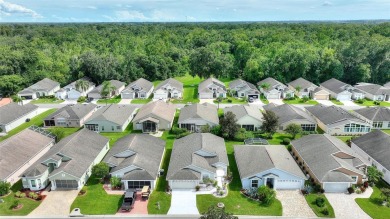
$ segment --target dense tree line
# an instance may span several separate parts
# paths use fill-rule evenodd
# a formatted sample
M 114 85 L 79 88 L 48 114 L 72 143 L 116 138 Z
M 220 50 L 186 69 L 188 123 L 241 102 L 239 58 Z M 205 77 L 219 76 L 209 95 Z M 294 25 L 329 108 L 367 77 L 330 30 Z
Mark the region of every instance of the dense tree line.
M 63 85 L 84 76 L 89 76 L 96 84 L 108 79 L 116 79 L 128 82 L 141 77 L 151 80 L 162 80 L 169 77 L 184 75 L 187 71 L 190 75 L 242 78 L 255 83 L 266 77 L 271 76 L 283 82 L 288 82 L 301 76 L 316 83 L 335 77 L 351 84 L 363 81 L 383 84 L 390 80 L 390 23 L 374 24 L 341 24 L 331 23 L 309 24 L 215 23 L 175 24 L 0 24 L 0 93 L 11 94 L 45 77 L 51 78 L 58 81 Z

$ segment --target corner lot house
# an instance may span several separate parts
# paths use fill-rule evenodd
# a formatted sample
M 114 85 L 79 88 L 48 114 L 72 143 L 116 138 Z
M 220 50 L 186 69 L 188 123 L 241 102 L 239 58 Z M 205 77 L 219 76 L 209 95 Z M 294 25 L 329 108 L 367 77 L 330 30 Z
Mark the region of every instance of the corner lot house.
M 208 78 L 200 83 L 198 87 L 198 93 L 199 99 L 214 99 L 220 97 L 226 98 L 227 91 L 224 83 L 214 78 Z
M 254 100 L 260 99 L 260 93 L 259 91 L 254 84 L 248 82 L 241 79 L 237 79 L 229 83 L 229 88 L 232 95 L 233 96 L 241 98 L 251 98 Z
M 156 185 L 156 181 L 159 175 L 162 160 L 165 149 L 165 141 L 147 134 L 130 134 L 118 140 L 113 148 L 108 153 L 104 160 L 110 167 L 110 175 L 113 176 L 120 177 L 125 189 L 142 189 L 143 186 L 150 186 L 151 189 L 154 189 Z
M 291 142 L 293 155 L 296 157 L 298 164 L 301 166 L 314 182 L 320 184 L 325 191 L 326 192 L 338 192 L 343 193 L 347 191 L 347 188 L 354 184 L 359 184 L 363 183 L 363 178 L 365 178 L 365 171 L 366 165 L 359 155 L 338 138 L 325 134 L 311 134 Z
M 290 124 L 297 124 L 301 126 L 303 131 L 316 131 L 317 125 L 317 123 L 315 119 L 305 111 L 299 108 L 292 105 L 287 104 L 277 105 L 273 104 L 269 104 L 265 106 L 264 105 L 264 110 L 268 110 L 274 112 L 279 118 L 279 126 L 278 131 L 282 131 L 286 129 L 286 127 Z
M 276 190 L 281 189 L 291 190 L 292 189 L 303 189 L 306 177 L 293 158 L 287 150 L 285 146 L 281 145 L 258 145 L 246 146 L 236 145 L 234 148 L 234 153 L 238 168 L 243 188 L 248 189 L 253 188 L 257 188 L 263 185 L 266 185 Z
M 219 186 L 222 186 L 223 177 L 227 175 L 228 159 L 224 139 L 209 133 L 194 133 L 185 137 L 175 140 L 166 179 L 168 180 L 171 189 L 193 189 L 205 179 L 209 178 L 217 181 Z
M 309 97 L 313 99 L 316 97 L 312 96 L 312 93 L 318 86 L 307 80 L 301 77 L 297 79 L 293 81 L 292 81 L 287 84 L 289 89 L 294 91 L 296 96 L 297 96 L 300 98 L 305 97 Z
M 181 99 L 183 95 L 183 83 L 180 82 L 172 78 L 169 78 L 159 84 L 155 89 L 153 93 L 154 93 L 154 99 L 171 99 L 169 98 L 176 99 Z
M 172 126 L 176 110 L 175 106 L 171 103 L 167 103 L 161 100 L 157 100 L 159 101 L 151 102 L 141 107 L 133 121 L 133 130 L 141 130 L 145 133 L 151 133 L 156 132 L 159 130 L 168 130 L 172 128 Z
M 390 109 L 385 107 L 365 107 L 367 108 L 362 108 L 354 111 L 356 112 L 358 116 L 372 124 L 372 129 L 390 129 Z
M 65 86 L 58 91 L 55 94 L 57 98 L 62 99 L 69 99 L 76 100 L 81 97 L 81 96 L 86 97 L 88 93 L 92 91 L 95 87 L 95 83 L 91 82 L 89 78 L 82 78 L 81 80 L 87 81 L 89 86 L 88 87 L 85 91 L 83 90 L 78 90 L 76 87 L 77 80 Z
M 360 99 L 364 98 L 364 94 L 350 85 L 340 81 L 334 78 L 332 78 L 320 84 L 320 87 L 325 90 L 329 92 L 332 98 L 334 98 L 340 101 L 348 101 L 352 99 Z
M 51 182 L 51 190 L 64 190 L 81 189 L 88 179 L 91 174 L 92 167 L 100 162 L 109 150 L 109 140 L 95 132 L 85 129 L 83 129 L 63 139 L 54 146 L 38 161 L 22 174 L 23 187 L 34 191 L 44 189 Z
M 154 86 L 151 82 L 142 78 L 139 79 L 129 84 L 126 88 L 121 91 L 121 98 L 124 99 L 147 99 L 151 94 L 153 90 Z
M 384 87 L 380 85 L 376 84 L 368 83 L 359 83 L 353 87 L 359 90 L 363 93 L 365 98 L 375 101 L 389 101 L 390 99 L 390 88 L 388 87 Z
M 136 112 L 136 107 L 132 105 L 127 105 L 111 104 L 113 105 L 104 106 L 97 110 L 85 123 L 85 128 L 86 128 L 92 131 L 99 132 L 123 132 L 127 127 L 133 118 Z
M 200 132 L 202 127 L 208 125 L 211 127 L 213 127 L 219 124 L 218 112 L 216 106 L 212 104 L 205 103 L 203 104 L 198 104 L 188 105 L 182 108 L 180 114 L 178 121 L 178 124 L 180 128 L 184 128 L 192 132 Z
M 237 124 L 242 128 L 244 128 L 248 131 L 255 131 L 261 128 L 263 115 L 257 107 L 248 105 L 236 105 L 231 107 L 224 109 L 224 113 L 231 112 L 235 115 L 237 120 Z
M 31 104 L 19 105 L 16 103 L 10 103 L 6 105 L 1 107 L 0 108 L 0 129 L 1 127 L 0 133 L 6 133 L 26 122 L 27 119 L 30 119 L 38 115 L 38 106 Z
M 327 106 L 320 104 L 310 107 L 306 107 L 306 109 L 309 113 L 311 115 L 315 118 L 319 127 L 326 133 L 332 135 L 361 135 L 371 131 L 371 124 L 365 120 L 361 119 L 344 109 L 339 107 L 333 106 Z
M 16 183 L 19 179 L 19 176 L 35 162 L 40 158 L 53 146 L 55 141 L 55 137 L 46 132 L 41 130 L 33 131 L 38 127 L 31 127 L 7 139 L 0 142 L 0 181 L 6 181 L 12 184 Z
M 378 130 L 374 131 L 364 135 L 357 138 L 352 139 L 351 148 L 355 151 L 362 157 L 368 161 L 369 165 L 375 166 L 382 172 L 384 176 L 383 178 L 386 182 L 390 184 L 390 136 L 382 131 Z
M 98 107 L 94 104 L 76 104 L 72 106 L 68 105 L 59 109 L 45 118 L 44 121 L 44 126 L 47 127 L 51 127 L 55 126 L 60 127 L 81 127 L 83 126 L 85 121 L 96 111 L 96 107 Z
M 268 99 L 282 99 L 292 97 L 294 97 L 294 91 L 290 90 L 287 86 L 271 77 L 269 77 L 257 83 L 258 86 L 262 94 Z
M 57 82 L 47 78 L 45 78 L 27 88 L 24 89 L 18 93 L 18 96 L 25 99 L 35 99 L 39 98 L 43 96 L 47 96 L 54 95 L 56 91 L 60 90 L 60 84 Z
M 110 80 L 111 85 L 115 87 L 115 91 L 114 89 L 111 94 L 107 97 L 110 98 L 119 95 L 125 87 L 125 83 L 117 80 Z M 88 93 L 88 98 L 91 99 L 99 99 L 104 98 L 101 96 L 101 92 L 103 88 L 103 85 L 101 84 L 93 89 L 92 91 Z

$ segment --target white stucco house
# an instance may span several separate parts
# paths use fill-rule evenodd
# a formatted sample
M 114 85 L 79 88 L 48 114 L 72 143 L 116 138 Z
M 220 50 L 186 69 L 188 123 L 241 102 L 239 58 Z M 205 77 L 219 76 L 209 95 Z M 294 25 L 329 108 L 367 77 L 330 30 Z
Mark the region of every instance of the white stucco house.
M 390 129 L 390 109 L 386 107 L 364 107 L 366 108 L 361 108 L 354 111 L 357 116 L 362 119 L 368 122 L 372 125 L 372 129 Z
M 31 104 L 20 105 L 16 103 L 10 103 L 1 107 L 0 108 L 0 133 L 6 133 L 19 126 L 26 122 L 28 119 L 32 119 L 34 117 L 38 115 L 38 106 Z
M 332 78 L 320 84 L 320 88 L 321 88 L 329 92 L 331 97 L 336 99 L 340 101 L 349 101 L 353 99 L 356 100 L 365 98 L 364 97 L 364 93 L 350 85 L 338 80 L 334 78 Z
M 57 82 L 47 78 L 45 78 L 41 80 L 32 85 L 27 88 L 24 89 L 16 94 L 20 97 L 24 99 L 36 99 L 44 96 L 48 96 L 55 95 L 55 92 L 59 90 L 61 85 Z
M 289 89 L 287 86 L 271 77 L 269 77 L 265 79 L 258 82 L 257 84 L 261 93 L 268 99 L 282 99 L 294 97 L 294 91 Z
M 385 87 L 377 84 L 367 83 L 358 83 L 358 84 L 354 86 L 354 87 L 363 93 L 365 98 L 375 101 L 389 101 L 390 99 L 390 89 L 389 87 Z
M 224 108 L 224 113 L 231 112 L 236 116 L 237 121 L 236 123 L 241 126 L 240 127 L 245 129 L 248 131 L 256 131 L 260 129 L 263 122 L 262 119 L 263 119 L 263 115 L 260 111 L 256 106 L 246 105 L 235 105 L 235 106 Z
M 152 94 L 154 87 L 153 83 L 143 78 L 139 78 L 139 79 L 133 82 L 132 82 L 121 91 L 121 98 L 124 99 L 146 99 Z
M 260 99 L 260 92 L 256 87 L 255 85 L 249 82 L 245 81 L 241 79 L 237 79 L 229 83 L 229 88 L 231 95 L 240 98 L 244 98 L 244 97 L 248 99 L 251 98 L 254 100 L 256 100 Z
M 76 100 L 82 96 L 85 97 L 87 96 L 89 92 L 90 92 L 95 88 L 95 84 L 88 78 L 84 77 L 65 86 L 55 93 L 55 96 L 60 99 L 65 99 Z M 76 84 L 78 80 L 82 80 L 87 82 L 89 86 L 88 87 L 86 90 L 80 90 L 76 88 Z
M 110 84 L 114 87 L 114 90 L 106 97 L 109 98 L 122 94 L 121 93 L 125 87 L 125 83 L 117 80 L 109 80 Z M 101 96 L 101 93 L 103 88 L 103 84 L 100 84 L 100 85 L 96 87 L 91 91 L 87 94 L 88 98 L 91 99 L 98 99 L 105 98 Z
M 156 99 L 164 99 L 162 100 L 169 99 L 181 99 L 183 96 L 184 89 L 183 88 L 183 83 L 179 82 L 179 81 L 172 78 L 169 78 L 160 83 L 154 90 L 153 94 L 154 94 L 153 98 Z
M 207 126 L 207 125 L 211 128 L 219 124 L 219 120 L 217 107 L 214 104 L 204 103 L 202 104 L 196 104 L 188 105 L 182 108 L 179 117 L 178 121 L 178 125 L 180 128 L 184 128 L 191 132 L 200 132 L 203 126 Z
M 214 99 L 219 97 L 226 98 L 227 90 L 224 83 L 216 79 L 211 77 L 201 82 L 198 87 L 198 95 L 199 99 Z

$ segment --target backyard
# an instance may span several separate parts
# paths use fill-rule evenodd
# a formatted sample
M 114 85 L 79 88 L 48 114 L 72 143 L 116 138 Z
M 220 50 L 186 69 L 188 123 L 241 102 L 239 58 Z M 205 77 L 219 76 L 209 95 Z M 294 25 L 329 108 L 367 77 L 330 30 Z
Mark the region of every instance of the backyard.
M 381 193 L 380 188 L 390 188 L 390 186 L 383 181 L 378 182 L 373 188 L 373 192 L 370 198 L 359 198 L 355 199 L 356 202 L 360 207 L 363 211 L 365 211 L 368 215 L 374 219 L 385 219 L 389 218 L 390 214 L 390 207 L 385 206 L 381 205 L 382 201 Z
M 179 77 L 175 77 L 175 79 L 183 83 L 183 87 L 184 91 L 183 94 L 183 98 L 180 100 L 174 100 L 171 102 L 175 103 L 179 103 L 184 104 L 191 102 L 192 103 L 197 103 L 199 102 L 198 95 L 198 84 L 202 81 L 198 76 L 194 77 L 193 77 L 188 74 L 184 75 L 186 76 Z
M 304 196 L 307 202 L 312 209 L 315 214 L 319 217 L 323 217 L 334 218 L 335 216 L 333 208 L 325 196 L 326 195 L 320 194 L 309 194 Z M 319 197 L 323 198 L 325 201 L 325 205 L 326 206 L 322 207 L 317 206 L 316 201 L 317 197 L 318 199 Z M 323 212 L 324 208 L 328 209 L 328 215 L 325 215 Z

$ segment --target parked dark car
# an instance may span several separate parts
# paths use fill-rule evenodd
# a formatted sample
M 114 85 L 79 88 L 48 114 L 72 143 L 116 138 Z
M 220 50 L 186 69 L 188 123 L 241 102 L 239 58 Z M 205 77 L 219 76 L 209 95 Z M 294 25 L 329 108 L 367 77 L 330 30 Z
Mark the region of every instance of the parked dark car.
M 133 208 L 136 198 L 136 191 L 132 190 L 126 190 L 121 208 L 122 211 L 129 211 Z

